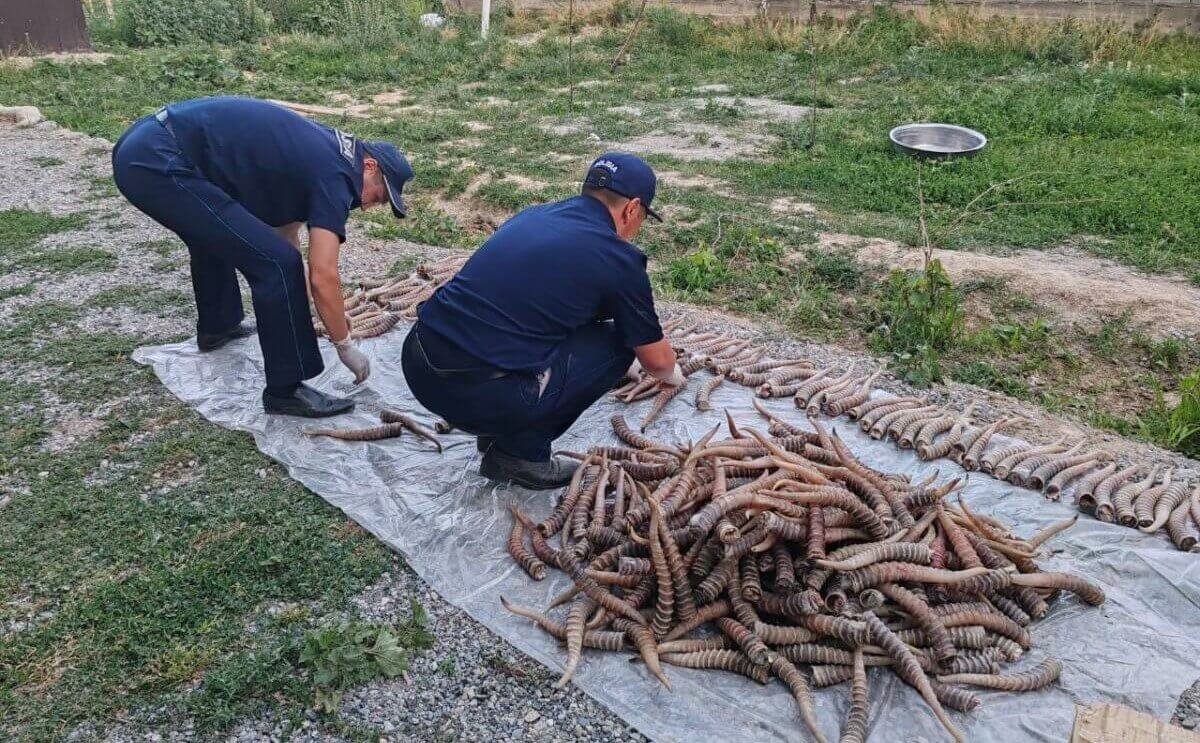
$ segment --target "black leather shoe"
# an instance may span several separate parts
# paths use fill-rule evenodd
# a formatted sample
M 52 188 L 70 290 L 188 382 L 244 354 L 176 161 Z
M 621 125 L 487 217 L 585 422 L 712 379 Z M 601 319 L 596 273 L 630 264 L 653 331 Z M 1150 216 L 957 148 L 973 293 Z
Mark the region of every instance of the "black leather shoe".
M 256 326 L 239 324 L 226 331 L 214 334 L 198 334 L 196 341 L 200 352 L 209 352 L 217 349 L 236 339 L 250 336 L 256 332 Z
M 489 436 L 477 436 L 477 451 L 481 453 L 486 453 L 491 448 L 495 441 L 495 437 Z
M 262 397 L 263 407 L 267 413 L 289 415 L 310 418 L 330 417 L 354 410 L 355 404 L 353 400 L 328 395 L 304 384 L 300 384 L 291 395 L 285 396 L 274 395 L 265 390 Z
M 534 462 L 520 459 L 505 453 L 493 445 L 485 454 L 480 466 L 480 474 L 490 479 L 500 481 L 509 481 L 531 490 L 543 490 L 560 488 L 568 484 L 579 465 L 578 462 L 555 458 L 545 462 Z

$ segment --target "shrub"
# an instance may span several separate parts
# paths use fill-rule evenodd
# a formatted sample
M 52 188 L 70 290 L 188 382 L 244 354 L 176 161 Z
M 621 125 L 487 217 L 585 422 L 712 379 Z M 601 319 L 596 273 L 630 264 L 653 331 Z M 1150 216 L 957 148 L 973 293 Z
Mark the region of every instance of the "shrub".
M 199 43 L 231 43 L 255 39 L 263 35 L 270 27 L 270 16 L 257 5 L 255 0 L 126 0 L 120 6 L 116 22 L 118 38 L 131 46 L 145 47 L 181 45 Z
M 667 46 L 678 48 L 694 47 L 702 42 L 707 34 L 708 25 L 703 19 L 669 8 L 657 8 L 647 8 L 645 15 L 648 28 L 653 30 L 654 35 Z
M 413 32 L 419 15 L 428 12 L 439 12 L 445 9 L 441 2 L 424 0 L 260 0 L 269 11 L 279 29 L 331 36 L 364 46 L 370 43 L 386 43 Z
M 712 290 L 725 281 L 728 276 L 728 268 L 708 246 L 672 260 L 667 269 L 667 279 L 672 286 L 683 291 L 696 292 L 704 292 Z
M 964 315 L 961 298 L 938 259 L 928 259 L 922 272 L 892 271 L 882 288 L 875 314 L 877 322 L 869 340 L 877 351 L 890 352 L 907 380 L 915 384 L 923 385 L 942 380 L 941 355 L 950 349 L 961 333 Z

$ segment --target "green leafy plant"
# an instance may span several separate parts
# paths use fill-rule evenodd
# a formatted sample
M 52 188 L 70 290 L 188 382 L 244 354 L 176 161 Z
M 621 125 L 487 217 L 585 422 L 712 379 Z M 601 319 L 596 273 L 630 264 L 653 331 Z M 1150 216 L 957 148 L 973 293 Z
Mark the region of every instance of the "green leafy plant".
M 728 277 L 728 269 L 722 260 L 715 254 L 711 248 L 706 246 L 686 254 L 671 261 L 667 269 L 667 281 L 677 289 L 690 292 L 707 292 L 722 284 Z
M 255 39 L 265 34 L 271 25 L 270 15 L 264 11 L 252 0 L 126 0 L 119 7 L 116 23 L 118 37 L 130 46 L 145 47 L 181 45 L 199 43 L 230 43 Z
M 941 355 L 950 349 L 961 333 L 964 315 L 961 298 L 938 259 L 928 258 L 921 272 L 892 271 L 883 286 L 876 311 L 878 322 L 870 337 L 871 345 L 876 351 L 892 353 L 897 366 L 908 380 L 915 384 L 927 384 L 942 380 Z
M 407 669 L 412 650 L 429 646 L 431 638 L 426 629 L 427 620 L 423 608 L 414 601 L 412 605 L 413 618 L 406 624 L 394 627 L 351 619 L 310 631 L 304 638 L 299 656 L 299 664 L 308 669 L 316 686 L 315 705 L 324 712 L 333 713 L 337 708 L 344 690 L 381 675 L 391 678 L 399 675 Z

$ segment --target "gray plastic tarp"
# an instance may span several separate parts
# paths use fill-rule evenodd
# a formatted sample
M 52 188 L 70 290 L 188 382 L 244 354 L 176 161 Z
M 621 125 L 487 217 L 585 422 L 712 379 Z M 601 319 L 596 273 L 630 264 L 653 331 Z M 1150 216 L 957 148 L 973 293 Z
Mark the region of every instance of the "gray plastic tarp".
M 537 584 L 513 564 L 504 547 L 511 523 L 507 505 L 514 502 L 537 519 L 550 512 L 553 495 L 491 484 L 479 476 L 474 438 L 454 433 L 443 436 L 446 452 L 438 456 L 427 443 L 411 435 L 372 443 L 354 443 L 304 435 L 300 429 L 321 424 L 290 417 L 264 415 L 261 408 L 262 362 L 256 339 L 250 338 L 209 354 L 199 354 L 193 341 L 139 349 L 134 360 L 150 365 L 173 393 L 218 425 L 251 433 L 261 451 L 283 464 L 294 477 L 407 558 L 410 565 L 443 596 L 526 653 L 550 667 L 560 669 L 564 655 L 554 640 L 500 607 L 499 596 L 540 608 L 569 584 L 560 572 Z M 1085 518 L 1053 542 L 1044 567 L 1083 575 L 1104 587 L 1109 598 L 1101 608 L 1087 607 L 1070 595 L 1057 600 L 1048 616 L 1033 627 L 1034 647 L 1011 669 L 1019 670 L 1050 656 L 1064 664 L 1061 682 L 1043 691 L 1022 695 L 983 691 L 984 703 L 971 715 L 951 713 L 973 742 L 1064 741 L 1071 730 L 1075 703 L 1119 702 L 1161 717 L 1170 716 L 1178 696 L 1200 673 L 1200 556 L 1177 552 L 1165 539 Z M 675 692 L 668 692 L 623 654 L 587 651 L 574 683 L 652 739 L 660 741 L 794 741 L 807 739 L 789 694 L 779 682 L 763 687 L 731 674 L 667 667 Z M 311 383 L 327 392 L 354 395 L 358 410 L 334 421 L 342 428 L 377 424 L 377 411 L 386 405 L 434 421 L 409 393 L 399 365 L 404 327 L 361 345 L 372 358 L 374 374 L 357 390 L 328 343 L 321 341 L 328 370 Z M 948 738 L 916 694 L 887 671 L 871 672 L 871 741 L 934 741 Z M 1073 513 L 1069 505 L 975 474 L 963 494 L 972 507 L 1010 522 L 1026 536 Z M 741 424 L 761 426 L 748 389 L 725 383 L 713 396 L 714 412 L 702 413 L 693 408 L 690 392 L 677 398 L 649 433 L 663 440 L 694 439 L 721 419 L 721 408 L 728 408 Z M 950 462 L 925 463 L 891 444 L 872 441 L 843 419 L 832 422 L 864 461 L 879 469 L 921 477 L 936 465 L 944 478 L 964 474 Z M 594 443 L 616 443 L 608 420 L 615 411 L 639 421 L 650 402 L 627 406 L 604 400 L 592 407 L 558 443 L 559 448 L 581 450 Z M 827 737 L 835 740 L 848 703 L 846 686 L 815 693 L 820 723 Z M 769 403 L 781 417 L 798 423 L 802 420 L 789 399 Z

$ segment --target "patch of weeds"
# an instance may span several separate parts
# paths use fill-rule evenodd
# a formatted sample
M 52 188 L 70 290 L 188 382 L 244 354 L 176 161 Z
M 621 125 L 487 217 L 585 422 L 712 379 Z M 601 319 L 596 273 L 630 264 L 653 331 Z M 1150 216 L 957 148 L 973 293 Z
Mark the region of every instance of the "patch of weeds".
M 154 253 L 164 258 L 173 256 L 181 252 L 185 248 L 178 240 L 172 239 L 158 239 L 160 240 L 140 241 L 134 245 L 135 248 Z
M 1136 422 L 1104 410 L 1092 410 L 1088 416 L 1088 424 L 1096 428 L 1111 430 L 1123 436 L 1130 436 L 1135 434 L 1137 430 Z
M 21 209 L 0 210 L 0 252 L 11 255 L 11 251 L 23 251 L 29 249 L 42 239 L 52 234 L 81 229 L 89 224 L 85 214 L 72 214 L 61 216 Z
M 456 665 L 453 660 L 446 659 L 439 662 L 437 668 L 440 673 L 446 677 L 453 678 L 457 676 L 458 672 Z
M 1164 372 L 1174 372 L 1180 368 L 1184 359 L 1189 353 L 1188 345 L 1178 339 L 1172 338 L 1158 339 L 1140 334 L 1134 337 L 1134 344 L 1145 353 L 1152 369 Z
M 183 266 L 182 261 L 166 259 L 157 261 L 149 265 L 150 270 L 159 273 L 171 273 Z
M 1093 350 L 1100 356 L 1111 361 L 1118 360 L 1121 351 L 1128 347 L 1129 328 L 1131 313 L 1127 311 L 1119 316 L 1105 321 L 1096 332 L 1091 335 L 1090 339 Z
M 680 291 L 698 293 L 709 292 L 725 282 L 729 276 L 728 267 L 709 247 L 703 247 L 672 260 L 666 268 L 666 277 L 669 284 Z
M 17 263 L 22 267 L 59 273 L 86 273 L 111 271 L 118 266 L 118 258 L 112 253 L 97 247 L 77 247 L 56 249 L 29 255 Z
M 65 161 L 59 158 L 51 156 L 37 156 L 32 159 L 33 163 L 41 168 L 47 168 L 59 166 L 65 164 Z
M 405 275 L 409 274 L 420 264 L 421 260 L 419 256 L 415 255 L 406 255 L 394 261 L 386 274 L 390 277 Z
M 476 192 L 476 197 L 487 203 L 512 212 L 518 211 L 532 204 L 542 201 L 541 194 L 519 188 L 513 182 L 492 181 L 481 186 Z
M 862 279 L 862 270 L 850 252 L 831 250 L 821 250 L 810 248 L 806 251 L 805 268 L 823 283 L 832 288 L 842 291 L 850 291 L 858 288 Z
M 802 280 L 795 285 L 789 295 L 784 315 L 789 326 L 800 331 L 823 331 L 837 325 L 838 305 L 836 296 L 827 285 L 811 280 Z
M 94 176 L 89 179 L 89 185 L 88 192 L 85 198 L 90 201 L 95 201 L 120 196 L 120 193 L 112 177 L 107 176 Z
M 922 386 L 942 380 L 941 358 L 953 346 L 961 335 L 964 316 L 961 297 L 938 260 L 929 258 L 923 270 L 918 272 L 892 271 L 883 285 L 874 309 L 869 343 L 876 352 L 892 354 L 896 367 L 910 383 Z
M 997 323 L 973 337 L 969 345 L 983 351 L 992 352 L 1021 353 L 1032 353 L 1040 356 L 1050 339 L 1051 334 L 1049 326 L 1041 319 L 1037 318 L 1028 323 L 1015 322 Z
M 1200 371 L 1189 374 L 1181 379 L 1179 385 L 1179 402 L 1172 406 L 1167 404 L 1161 388 L 1157 390 L 1154 404 L 1137 418 L 1137 429 L 1140 436 L 1165 448 L 1177 451 L 1191 457 L 1200 456 Z
M 407 219 L 395 220 L 390 213 L 364 214 L 368 236 L 384 240 L 404 239 L 421 244 L 448 247 L 472 247 L 476 241 L 450 217 L 428 204 L 416 205 L 410 209 Z
M 952 375 L 957 381 L 1006 394 L 1019 399 L 1031 399 L 1032 395 L 1031 390 L 1025 382 L 1018 378 L 1003 372 L 990 362 L 977 360 L 957 365 L 952 369 Z
M 699 111 L 698 118 L 704 121 L 720 124 L 730 124 L 740 121 L 744 115 L 743 110 L 737 104 L 737 100 L 733 105 L 718 101 L 713 98 L 707 98 L 703 107 Z
M 143 286 L 126 284 L 103 290 L 91 296 L 88 301 L 89 306 L 106 309 L 125 307 L 145 311 L 163 311 L 175 308 L 187 302 L 190 296 L 181 290 L 148 288 Z
M 390 678 L 397 676 L 406 670 L 413 650 L 429 647 L 433 641 L 426 628 L 427 623 L 423 608 L 413 600 L 413 617 L 408 624 L 395 628 L 350 618 L 332 626 L 312 630 L 305 636 L 299 656 L 300 665 L 309 670 L 316 685 L 315 706 L 328 714 L 335 712 L 345 689 L 364 683 L 380 675 Z
M 33 292 L 35 285 L 31 282 L 13 286 L 5 289 L 0 289 L 0 301 L 4 301 L 8 299 L 20 296 L 27 296 Z
M 712 26 L 701 19 L 674 9 L 663 7 L 651 7 L 646 9 L 645 15 L 649 34 L 666 46 L 678 49 L 693 47 L 702 43 Z

